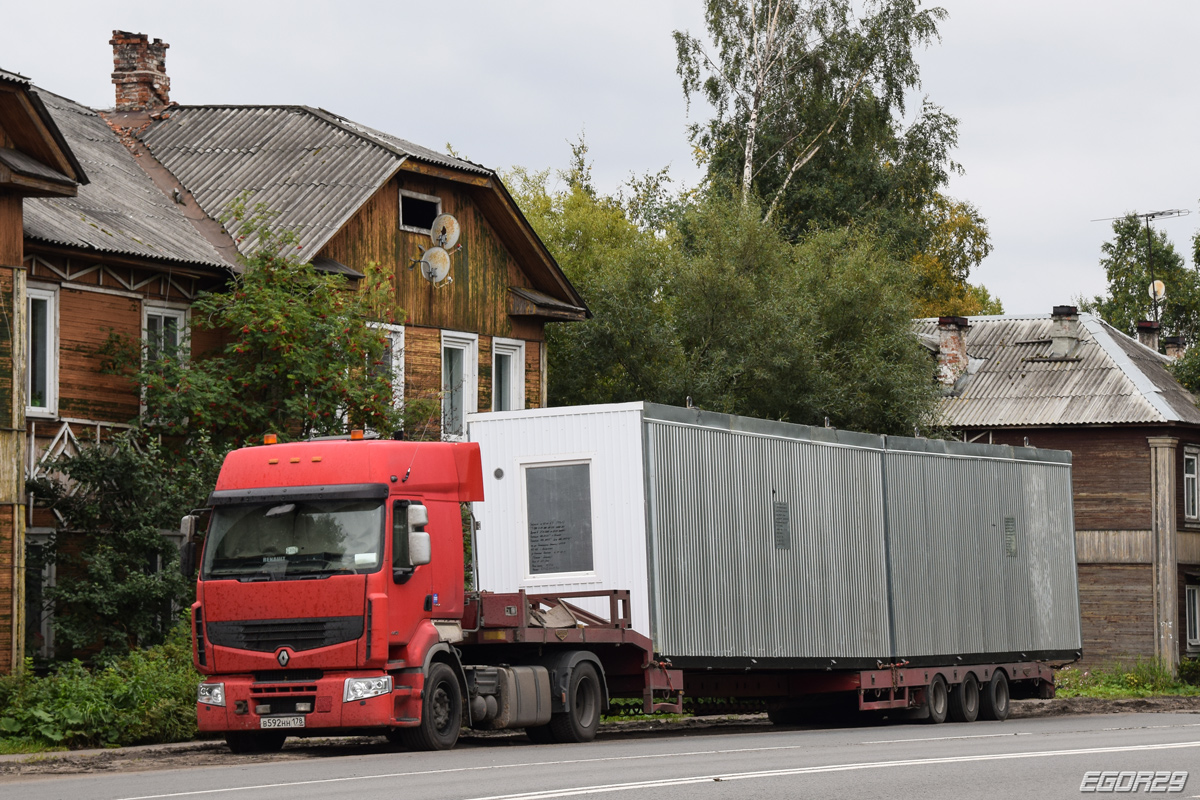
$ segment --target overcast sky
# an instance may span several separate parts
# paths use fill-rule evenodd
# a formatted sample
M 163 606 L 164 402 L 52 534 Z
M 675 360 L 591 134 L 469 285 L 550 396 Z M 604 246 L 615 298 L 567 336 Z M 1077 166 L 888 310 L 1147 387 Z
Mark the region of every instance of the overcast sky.
M 680 184 L 700 178 L 686 138 L 687 112 L 679 87 L 670 31 L 680 27 L 703 32 L 702 0 L 440 2 L 278 2 L 139 3 L 126 1 L 24 3 L 7 8 L 0 67 L 25 74 L 41 86 L 96 108 L 112 107 L 110 31 L 119 28 L 165 39 L 172 98 L 182 104 L 219 103 L 303 104 L 317 106 L 436 149 L 451 143 L 463 156 L 491 167 L 560 168 L 570 156 L 567 142 L 585 131 L 600 188 L 613 192 L 627 176 L 667 166 Z M 1099 246 L 1111 233 L 1110 223 L 1090 221 L 1131 211 L 1190 208 L 1192 216 L 1158 223 L 1185 254 L 1200 223 L 1200 166 L 1191 145 L 1200 128 L 1195 76 L 1200 4 L 1190 0 L 1058 2 L 947 0 L 942 43 L 922 53 L 923 92 L 961 121 L 957 159 L 967 171 L 951 183 L 950 194 L 976 204 L 988 220 L 994 251 L 973 277 L 1001 298 L 1007 312 L 1039 313 L 1105 289 Z

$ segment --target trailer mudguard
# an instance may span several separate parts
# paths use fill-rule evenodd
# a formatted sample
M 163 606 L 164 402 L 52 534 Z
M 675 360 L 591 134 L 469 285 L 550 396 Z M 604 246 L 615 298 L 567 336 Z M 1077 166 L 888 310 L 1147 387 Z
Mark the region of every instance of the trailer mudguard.
M 421 673 L 427 678 L 435 658 L 440 654 L 448 654 L 436 660 L 447 662 L 453 671 L 459 683 L 463 698 L 469 698 L 469 692 L 465 674 L 457 649 L 444 642 L 439 642 L 430 647 L 426 653 Z M 470 703 L 466 702 L 466 718 L 465 722 L 468 727 L 472 726 L 474 721 Z

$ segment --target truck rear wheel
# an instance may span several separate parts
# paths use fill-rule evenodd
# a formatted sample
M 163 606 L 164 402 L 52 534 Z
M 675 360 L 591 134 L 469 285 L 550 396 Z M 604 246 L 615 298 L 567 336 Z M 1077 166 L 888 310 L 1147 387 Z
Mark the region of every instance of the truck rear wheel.
M 451 668 L 445 664 L 439 662 L 432 665 L 424 685 L 421 724 L 415 727 L 398 729 L 400 741 L 409 749 L 427 751 L 451 749 L 457 741 L 462 723 L 462 693 L 456 676 Z
M 1005 674 L 1002 670 L 996 669 L 993 674 L 988 684 L 983 688 L 981 699 L 980 715 L 983 719 L 1002 721 L 1008 718 L 1011 709 L 1009 685 Z
M 225 740 L 232 754 L 243 754 L 277 752 L 281 750 L 287 737 L 286 733 L 276 732 L 231 731 L 226 733 Z
M 978 681 L 972 673 L 968 673 L 962 682 L 953 688 L 950 695 L 949 715 L 956 722 L 973 722 L 978 718 L 980 703 L 980 694 Z
M 595 738 L 600 721 L 602 701 L 602 692 L 599 676 L 593 664 L 582 661 L 573 668 L 569 682 L 566 701 L 567 711 L 552 715 L 549 725 L 555 741 L 566 743 L 579 743 L 591 741 Z
M 949 702 L 946 680 L 938 673 L 926 688 L 926 704 L 928 711 L 927 721 L 931 724 L 941 724 L 947 719 Z

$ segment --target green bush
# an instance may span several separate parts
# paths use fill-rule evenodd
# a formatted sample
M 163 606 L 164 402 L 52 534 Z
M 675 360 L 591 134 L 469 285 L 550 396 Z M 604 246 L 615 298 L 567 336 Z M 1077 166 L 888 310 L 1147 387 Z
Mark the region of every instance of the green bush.
M 183 741 L 196 737 L 195 700 L 199 676 L 192 667 L 189 626 L 180 625 L 173 629 L 164 644 L 131 652 L 102 666 L 90 669 L 77 660 L 61 664 L 46 676 L 37 676 L 28 668 L 24 673 L 0 678 L 0 750 L 12 751 L 45 749 L 49 747 L 105 747 Z
M 1196 686 L 1200 686 L 1200 659 L 1190 658 L 1185 658 L 1181 660 L 1179 671 L 1179 677 L 1182 682 Z
M 1200 686 L 1190 685 L 1185 673 L 1185 666 L 1181 664 L 1179 679 L 1157 659 L 1139 659 L 1131 664 L 1116 664 L 1087 669 L 1070 666 L 1059 670 L 1056 676 L 1056 696 L 1061 697 L 1093 697 L 1108 698 L 1141 697 L 1157 695 L 1200 695 Z

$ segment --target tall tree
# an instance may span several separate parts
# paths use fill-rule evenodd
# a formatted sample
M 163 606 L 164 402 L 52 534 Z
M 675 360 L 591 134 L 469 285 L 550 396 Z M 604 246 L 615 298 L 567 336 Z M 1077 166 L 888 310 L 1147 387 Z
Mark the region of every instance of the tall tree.
M 1188 267 L 1164 232 L 1152 229 L 1148 240 L 1144 221 L 1133 213 L 1113 221 L 1113 238 L 1101 246 L 1100 265 L 1104 268 L 1108 284 L 1106 295 L 1079 299 L 1078 303 L 1083 310 L 1097 313 L 1116 328 L 1135 336 L 1137 321 L 1154 319 L 1154 310 L 1149 291 L 1152 271 L 1155 280 L 1164 281 L 1165 297 L 1159 304 L 1158 314 L 1162 334 L 1182 337 L 1185 345 L 1190 347 L 1200 340 L 1200 274 L 1195 267 Z

